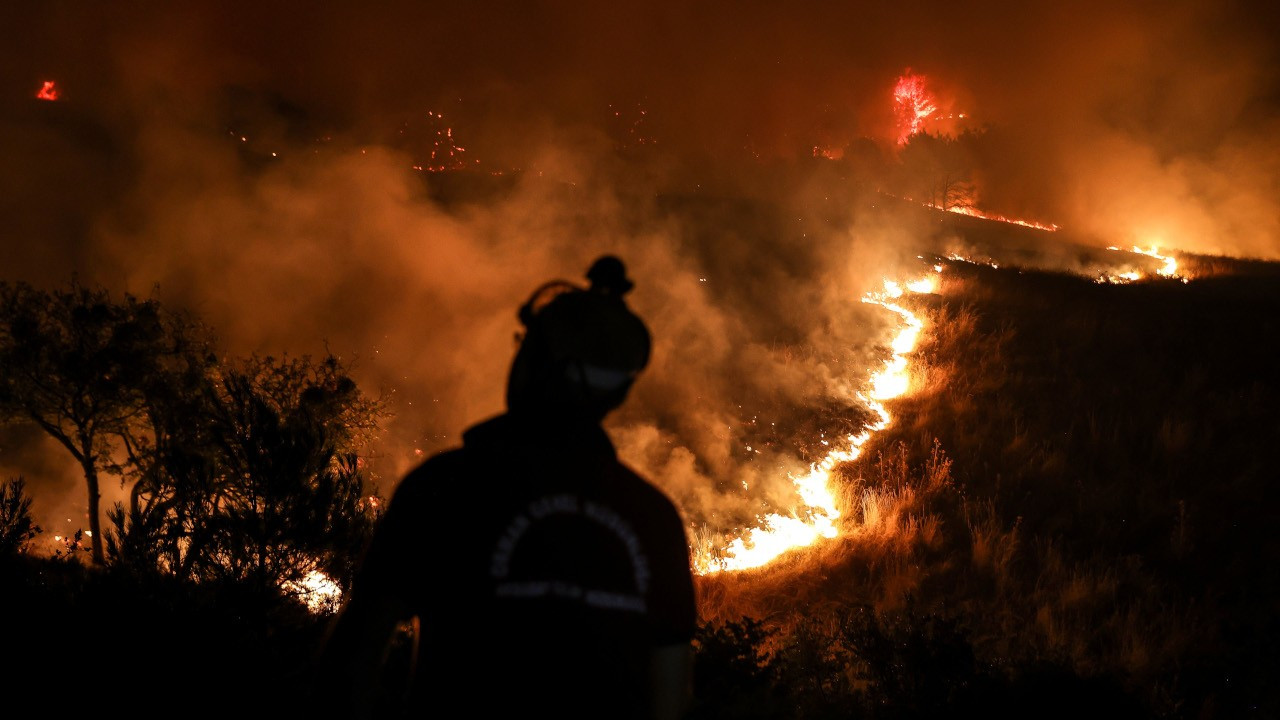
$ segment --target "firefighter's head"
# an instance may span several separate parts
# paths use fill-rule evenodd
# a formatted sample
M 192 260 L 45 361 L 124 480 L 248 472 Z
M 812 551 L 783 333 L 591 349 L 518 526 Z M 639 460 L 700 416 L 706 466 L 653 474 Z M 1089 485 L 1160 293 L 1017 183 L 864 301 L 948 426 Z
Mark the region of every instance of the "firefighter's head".
M 651 338 L 643 322 L 627 308 L 622 296 L 633 287 L 620 260 L 610 255 L 598 259 L 587 273 L 591 286 L 585 289 L 560 280 L 541 286 L 520 309 L 519 316 L 525 330 L 508 379 L 507 401 L 510 411 L 575 419 L 599 420 L 624 401 L 632 383 L 648 363 Z

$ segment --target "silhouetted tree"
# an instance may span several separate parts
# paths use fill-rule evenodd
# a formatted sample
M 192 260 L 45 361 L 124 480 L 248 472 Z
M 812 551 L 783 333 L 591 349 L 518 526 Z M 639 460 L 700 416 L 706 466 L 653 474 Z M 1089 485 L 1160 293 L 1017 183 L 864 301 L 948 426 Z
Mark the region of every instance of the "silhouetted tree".
M 15 555 L 24 551 L 31 539 L 41 532 L 41 528 L 34 522 L 30 514 L 31 498 L 25 494 L 25 480 L 20 477 L 0 484 L 0 558 Z
M 203 364 L 205 340 L 196 326 L 180 316 L 164 311 L 157 302 L 140 300 L 130 295 L 117 302 L 106 289 L 91 289 L 73 282 L 66 290 L 42 291 L 25 284 L 0 283 L 0 420 L 33 422 L 70 451 L 80 466 L 86 482 L 93 562 L 105 563 L 99 513 L 100 473 L 120 470 L 112 464 L 112 453 L 121 439 L 129 437 L 144 420 L 145 396 L 173 375 L 187 373 Z
M 968 151 L 968 134 L 955 138 L 918 132 L 911 136 L 901 150 L 899 156 L 902 175 L 900 182 L 903 192 L 916 200 L 927 203 L 941 210 L 951 210 L 955 208 L 972 208 L 977 200 L 973 179 L 973 162 Z
M 368 442 L 385 410 L 382 402 L 365 397 L 336 358 L 280 360 L 253 357 L 239 368 L 223 368 L 197 393 L 181 393 L 164 408 L 156 406 L 157 444 L 149 462 L 135 465 L 137 479 L 127 508 L 121 503 L 111 514 L 116 530 L 111 539 L 112 556 L 123 563 L 160 571 L 188 580 L 246 582 L 262 590 L 301 580 L 317 569 L 340 581 L 347 579 L 376 518 L 377 498 L 368 495 L 358 451 Z

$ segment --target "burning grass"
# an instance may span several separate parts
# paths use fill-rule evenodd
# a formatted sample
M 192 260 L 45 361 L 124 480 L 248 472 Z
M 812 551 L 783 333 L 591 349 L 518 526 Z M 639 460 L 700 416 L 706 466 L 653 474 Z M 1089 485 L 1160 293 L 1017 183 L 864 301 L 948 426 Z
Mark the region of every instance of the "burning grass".
M 1013 701 L 1028 683 L 1065 697 L 1079 694 L 1080 683 L 1102 683 L 1098 704 L 1130 703 L 1138 714 L 1223 717 L 1267 702 L 1272 663 L 1265 649 L 1276 635 L 1270 607 L 1280 595 L 1272 571 L 1280 546 L 1267 530 L 1276 492 L 1259 449 L 1280 440 L 1268 410 L 1280 397 L 1264 349 L 1279 341 L 1280 294 L 1271 283 L 1254 277 L 1107 287 L 1068 275 L 955 264 L 926 314 L 929 329 L 915 357 L 917 391 L 892 405 L 899 421 L 869 443 L 862 459 L 840 469 L 845 515 L 839 540 L 808 549 L 763 570 L 701 579 L 702 614 L 709 627 L 742 631 L 741 618 L 757 618 L 767 638 L 758 640 L 773 682 L 818 682 L 819 677 L 840 677 L 844 703 L 870 710 L 876 698 L 894 697 L 896 679 L 874 671 L 876 638 L 896 631 L 903 646 L 972 652 L 973 665 L 938 669 L 935 656 L 923 650 L 901 674 L 918 676 L 941 670 L 958 683 L 930 701 L 952 709 L 966 702 Z M 806 666 L 778 666 L 795 647 L 816 642 L 827 649 Z M 922 628 L 946 622 L 951 634 L 930 639 Z M 1039 686 L 1046 666 L 1058 679 Z

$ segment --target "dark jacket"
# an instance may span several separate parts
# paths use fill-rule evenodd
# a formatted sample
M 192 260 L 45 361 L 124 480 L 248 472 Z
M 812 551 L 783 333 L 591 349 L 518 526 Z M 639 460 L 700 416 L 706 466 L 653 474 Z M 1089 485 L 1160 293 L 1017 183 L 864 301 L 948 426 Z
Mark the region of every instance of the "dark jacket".
M 469 717 L 521 712 L 553 717 L 642 717 L 646 710 L 649 652 L 655 647 L 690 642 L 696 621 L 688 542 L 680 515 L 664 494 L 617 461 L 612 444 L 598 424 L 571 427 L 521 422 L 506 414 L 467 430 L 462 448 L 432 457 L 408 475 L 397 489 L 352 592 L 395 594 L 421 619 L 423 639 L 417 686 L 417 702 L 448 707 L 460 702 Z

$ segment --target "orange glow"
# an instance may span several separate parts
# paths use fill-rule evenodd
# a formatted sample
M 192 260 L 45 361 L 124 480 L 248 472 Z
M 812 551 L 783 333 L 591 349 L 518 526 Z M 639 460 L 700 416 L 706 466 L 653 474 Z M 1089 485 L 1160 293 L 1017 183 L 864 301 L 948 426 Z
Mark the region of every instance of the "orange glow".
M 865 293 L 862 302 L 878 305 L 900 316 L 902 322 L 890 343 L 893 355 L 880 370 L 872 372 L 866 390 L 857 396 L 876 414 L 876 422 L 859 434 L 847 436 L 847 446 L 831 451 L 821 461 L 811 465 L 807 474 L 799 477 L 790 476 L 801 503 L 788 514 L 773 513 L 763 517 L 760 527 L 752 528 L 720 550 L 698 550 L 694 559 L 695 571 L 704 574 L 763 567 L 788 551 L 811 545 L 821 538 L 835 538 L 839 533 L 836 522 L 841 516 L 831 475 L 836 465 L 857 460 L 867 440 L 891 423 L 892 417 L 883 403 L 904 394 L 911 388 L 907 356 L 914 350 L 924 323 L 916 314 L 896 302 L 907 292 L 925 294 L 936 291 L 937 274 L 902 283 L 886 279 L 882 290 Z M 941 266 L 934 266 L 934 273 L 941 273 Z
M 452 126 L 444 124 L 443 114 L 435 111 L 427 111 L 427 121 L 434 135 L 428 158 L 425 162 L 419 162 L 411 165 L 413 170 L 436 173 L 459 170 L 468 167 L 468 161 L 464 156 L 468 149 L 457 144 L 457 140 L 454 135 Z M 479 165 L 480 160 L 472 159 L 470 163 Z
M 938 110 L 934 96 L 926 87 L 927 78 L 923 75 L 913 74 L 909 68 L 899 77 L 893 93 L 894 99 L 894 109 L 898 133 L 897 144 L 904 144 L 910 136 L 918 132 L 924 120 Z
M 43 81 L 42 86 L 35 96 L 38 99 L 48 101 L 55 101 L 59 99 L 60 95 L 60 91 L 56 86 L 55 81 Z
M 1115 246 L 1108 246 L 1108 250 L 1118 252 L 1130 252 L 1159 259 L 1165 263 L 1155 272 L 1159 276 L 1178 280 L 1187 284 L 1191 279 L 1186 275 L 1179 272 L 1176 258 L 1158 253 L 1159 249 L 1154 246 L 1145 250 L 1136 246 L 1127 251 Z M 1117 268 L 1103 271 L 1093 277 L 1097 284 L 1126 284 L 1141 281 L 1149 277 L 1141 271 Z M 997 269 L 1001 266 L 992 259 L 979 259 L 952 252 L 946 256 L 949 260 L 989 266 Z
M 843 158 L 845 153 L 844 148 L 831 146 L 814 146 L 812 152 L 813 157 L 831 160 L 839 160 Z
M 1158 247 L 1154 245 L 1147 249 L 1135 245 L 1128 251 L 1163 261 L 1163 265 L 1156 270 L 1156 274 L 1165 278 L 1178 279 L 1185 283 L 1189 282 L 1190 278 L 1179 272 L 1177 259 L 1171 255 L 1161 254 Z M 1143 279 L 1144 275 L 1138 270 L 1113 274 L 1103 274 L 1096 282 L 1114 284 L 1123 284 Z M 1122 252 L 1122 249 L 1116 246 L 1108 246 L 1108 250 Z
M 1051 223 L 1045 224 L 1034 221 L 1018 219 L 995 214 L 988 214 L 973 208 L 954 206 L 947 208 L 947 211 L 988 220 L 1003 222 L 1040 230 L 1051 232 L 1059 230 L 1059 226 Z
M 342 596 L 342 591 L 339 585 L 324 573 L 318 570 L 313 570 L 299 581 L 291 581 L 281 584 L 282 589 L 299 597 L 308 607 L 311 611 L 316 613 L 336 610 Z
M 989 260 L 980 260 L 962 255 L 958 253 L 952 253 L 947 256 L 950 260 L 972 264 L 976 264 L 987 265 L 997 270 L 1000 266 L 996 261 L 988 259 Z
M 1104 273 L 1097 278 L 1096 282 L 1103 284 L 1125 284 L 1140 280 L 1142 277 L 1141 273 L 1134 271 L 1114 273 Z

